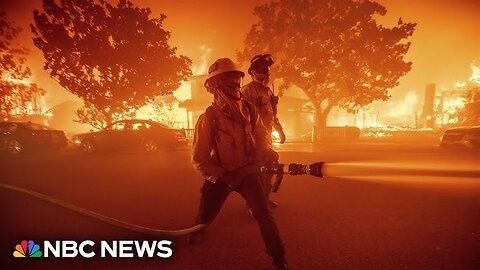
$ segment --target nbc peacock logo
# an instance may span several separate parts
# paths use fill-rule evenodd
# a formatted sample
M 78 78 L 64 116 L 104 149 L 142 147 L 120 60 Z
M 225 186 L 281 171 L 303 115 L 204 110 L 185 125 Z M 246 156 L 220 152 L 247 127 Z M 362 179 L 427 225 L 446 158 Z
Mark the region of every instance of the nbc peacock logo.
M 13 254 L 14 257 L 33 257 L 35 258 L 42 257 L 42 253 L 40 250 L 40 246 L 33 241 L 31 240 L 28 241 L 24 240 L 20 242 L 22 243 L 16 245 Z

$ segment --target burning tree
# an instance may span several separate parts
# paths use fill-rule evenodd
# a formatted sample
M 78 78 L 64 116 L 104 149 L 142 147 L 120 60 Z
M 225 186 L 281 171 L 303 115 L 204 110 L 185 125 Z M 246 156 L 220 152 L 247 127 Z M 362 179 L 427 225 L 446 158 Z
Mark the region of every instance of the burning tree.
M 463 125 L 469 126 L 474 125 L 480 125 L 480 86 L 477 85 L 472 87 L 466 91 L 464 96 L 465 102 L 464 107 L 460 109 L 456 112 L 456 116 L 457 116 L 459 120 L 458 122 Z
M 149 104 L 155 114 L 157 121 L 163 123 L 168 126 L 174 127 L 177 122 L 176 117 L 178 113 L 178 100 L 173 96 L 167 96 L 165 97 L 160 97 L 155 99 L 155 101 Z
M 283 80 L 282 90 L 292 85 L 300 87 L 310 99 L 316 109 L 316 126 L 321 128 L 326 126 L 326 119 L 333 106 L 339 106 L 351 112 L 376 100 L 385 100 L 389 98 L 388 89 L 398 85 L 398 80 L 411 69 L 411 62 L 405 62 L 403 59 L 410 46 L 406 39 L 413 34 L 416 23 L 404 23 L 400 18 L 395 27 L 388 28 L 378 24 L 374 17 L 378 15 L 384 16 L 387 11 L 385 7 L 375 2 L 364 0 L 280 0 L 255 7 L 254 12 L 260 21 L 252 26 L 244 42 L 245 48 L 238 55 L 239 61 L 249 61 L 253 55 L 267 52 L 272 54 L 277 61 L 272 67 L 273 76 Z
M 167 44 L 171 33 L 163 29 L 163 22 L 166 16 L 162 14 L 159 18 L 150 18 L 151 9 L 135 7 L 131 2 L 122 0 L 115 6 L 103 0 L 98 1 L 79 0 L 65 1 L 43 0 L 43 13 L 36 10 L 34 14 L 35 25 L 31 26 L 34 37 L 34 43 L 43 53 L 46 60 L 44 67 L 57 82 L 66 89 L 84 100 L 85 106 L 76 112 L 80 122 L 90 124 L 99 129 L 117 119 L 132 117 L 137 109 L 149 102 L 156 96 L 171 94 L 191 73 L 190 68 L 191 60 L 184 56 L 176 56 L 176 48 Z
M 14 42 L 22 28 L 14 26 L 9 20 L 7 20 L 5 12 L 0 12 L 0 120 L 19 118 L 34 113 L 42 113 L 34 109 L 38 108 L 36 103 L 41 96 L 45 94 L 45 90 L 39 87 L 35 84 L 30 83 L 31 71 L 25 64 L 25 57 L 28 53 L 27 49 Z

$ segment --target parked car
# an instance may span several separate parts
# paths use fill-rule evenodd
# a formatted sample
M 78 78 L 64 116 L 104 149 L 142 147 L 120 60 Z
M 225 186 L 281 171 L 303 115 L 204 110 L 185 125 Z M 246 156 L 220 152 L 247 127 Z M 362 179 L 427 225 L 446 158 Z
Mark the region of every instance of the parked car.
M 17 155 L 26 152 L 34 150 L 44 150 L 55 151 L 63 147 L 67 146 L 67 139 L 64 132 L 60 130 L 56 130 L 44 125 L 28 122 L 0 122 L 0 151 L 13 155 Z
M 480 126 L 474 126 L 472 127 L 463 127 L 451 128 L 446 130 L 441 137 L 440 142 L 440 147 L 457 147 L 476 148 L 480 148 Z
M 183 131 L 170 128 L 162 124 L 149 120 L 123 120 L 115 122 L 104 129 L 100 131 L 77 135 L 72 138 L 75 145 L 82 151 L 86 153 L 92 153 L 98 150 L 140 150 L 149 153 L 154 153 L 161 149 L 167 150 L 187 144 L 187 140 Z

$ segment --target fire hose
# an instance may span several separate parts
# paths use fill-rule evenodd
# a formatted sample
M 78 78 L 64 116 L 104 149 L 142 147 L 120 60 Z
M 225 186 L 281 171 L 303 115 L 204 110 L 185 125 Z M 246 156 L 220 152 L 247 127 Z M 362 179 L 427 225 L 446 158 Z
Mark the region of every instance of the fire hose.
M 117 219 L 103 215 L 93 211 L 79 207 L 44 194 L 17 186 L 3 183 L 0 183 L 0 188 L 9 190 L 24 194 L 67 209 L 80 214 L 111 225 L 131 231 L 158 237 L 171 237 L 184 236 L 198 231 L 204 228 L 208 224 L 198 224 L 188 228 L 173 230 L 163 230 L 146 227 L 121 221 Z M 318 177 L 324 177 L 321 170 L 324 163 L 320 162 L 309 165 L 296 164 L 294 163 L 288 165 L 284 164 L 274 163 L 260 168 L 260 172 L 269 173 L 280 175 L 286 174 L 295 175 L 307 174 Z M 277 191 L 281 182 L 277 182 L 275 185 Z
M 193 226 L 189 228 L 176 230 L 162 230 L 150 228 L 128 223 L 121 221 L 111 217 L 105 216 L 96 212 L 76 206 L 41 193 L 19 187 L 12 185 L 0 183 L 0 187 L 6 189 L 18 192 L 50 203 L 67 209 L 72 211 L 89 217 L 106 223 L 111 225 L 132 231 L 154 236 L 159 237 L 171 237 L 187 235 L 193 233 L 202 229 L 206 224 L 200 224 Z

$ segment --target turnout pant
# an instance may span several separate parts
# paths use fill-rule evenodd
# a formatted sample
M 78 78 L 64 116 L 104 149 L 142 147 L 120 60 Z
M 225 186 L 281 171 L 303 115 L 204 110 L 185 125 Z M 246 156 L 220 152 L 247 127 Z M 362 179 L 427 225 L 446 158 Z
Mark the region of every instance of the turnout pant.
M 262 173 L 260 175 L 262 182 L 263 187 L 267 200 L 269 199 L 272 188 L 272 180 L 275 175 L 268 173 Z
M 267 200 L 261 180 L 259 175 L 253 174 L 244 178 L 241 184 L 233 190 L 220 179 L 215 184 L 209 181 L 205 181 L 201 189 L 200 209 L 197 218 L 197 223 L 206 224 L 210 224 L 218 214 L 227 198 L 232 191 L 238 192 L 246 201 L 259 225 L 260 229 L 266 248 L 268 254 L 275 260 L 283 261 L 284 257 L 284 249 L 276 223 L 267 204 Z

